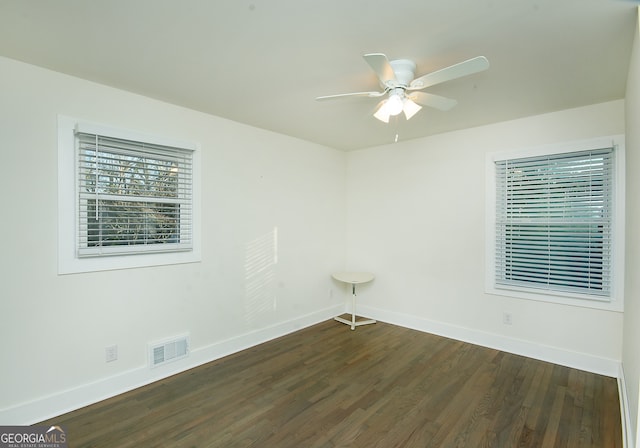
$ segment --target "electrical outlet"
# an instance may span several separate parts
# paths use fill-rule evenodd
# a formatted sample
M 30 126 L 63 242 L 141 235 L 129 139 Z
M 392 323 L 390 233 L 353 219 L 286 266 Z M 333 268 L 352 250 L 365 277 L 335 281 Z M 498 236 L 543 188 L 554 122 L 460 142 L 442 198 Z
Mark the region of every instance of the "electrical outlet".
M 504 312 L 503 315 L 503 324 L 508 325 L 512 325 L 513 321 L 512 320 L 512 314 L 507 312 Z
M 328 291 L 328 296 L 329 298 L 333 298 L 333 289 L 330 288 Z
M 105 348 L 105 358 L 107 363 L 110 362 L 116 361 L 118 358 L 118 349 L 117 345 L 113 345 Z

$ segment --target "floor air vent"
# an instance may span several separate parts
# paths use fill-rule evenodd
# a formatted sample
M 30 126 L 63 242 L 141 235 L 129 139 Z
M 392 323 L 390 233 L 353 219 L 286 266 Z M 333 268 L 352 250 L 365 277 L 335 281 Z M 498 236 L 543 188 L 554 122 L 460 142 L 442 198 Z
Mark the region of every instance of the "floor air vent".
M 154 368 L 164 364 L 178 360 L 188 356 L 189 350 L 189 335 L 183 335 L 155 343 L 149 344 L 150 367 Z

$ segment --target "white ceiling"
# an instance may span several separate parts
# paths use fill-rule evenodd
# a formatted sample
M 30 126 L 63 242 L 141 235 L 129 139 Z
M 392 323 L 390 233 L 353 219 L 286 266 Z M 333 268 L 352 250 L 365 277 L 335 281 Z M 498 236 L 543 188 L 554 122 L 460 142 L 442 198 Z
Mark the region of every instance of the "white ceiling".
M 222 117 L 343 150 L 351 150 L 394 142 L 396 134 L 403 140 L 515 118 L 623 98 L 638 2 L 626 0 L 167 0 L 0 0 L 0 55 L 59 71 Z M 316 102 L 317 96 L 379 89 L 377 78 L 361 56 L 373 52 L 385 53 L 390 59 L 408 58 L 416 61 L 418 76 L 479 55 L 489 58 L 490 70 L 433 87 L 426 91 L 457 99 L 459 105 L 447 112 L 425 108 L 408 122 L 401 116 L 385 125 L 372 117 L 378 100 L 369 97 Z

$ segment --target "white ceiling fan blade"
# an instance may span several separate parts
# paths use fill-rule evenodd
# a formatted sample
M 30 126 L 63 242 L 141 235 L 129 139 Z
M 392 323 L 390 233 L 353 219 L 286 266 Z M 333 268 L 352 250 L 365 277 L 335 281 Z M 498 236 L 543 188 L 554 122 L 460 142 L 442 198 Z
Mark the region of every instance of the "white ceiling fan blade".
M 443 111 L 447 111 L 454 107 L 457 103 L 456 100 L 447 98 L 429 93 L 423 92 L 414 92 L 408 96 L 409 99 L 419 104 L 426 106 L 432 107 Z
M 398 83 L 393 69 L 385 55 L 381 53 L 373 53 L 371 54 L 365 54 L 363 57 L 377 75 L 382 85 L 388 88 L 396 87 Z
M 422 109 L 422 107 L 407 97 L 404 103 L 403 111 L 407 120 L 411 119 L 414 115 Z
M 410 84 L 407 90 L 417 90 L 422 89 L 441 83 L 479 72 L 489 68 L 489 61 L 483 56 L 479 56 L 422 76 L 413 80 Z
M 332 95 L 316 97 L 316 100 L 320 101 L 325 100 L 336 99 L 346 97 L 380 97 L 386 94 L 386 90 L 382 92 L 358 92 Z

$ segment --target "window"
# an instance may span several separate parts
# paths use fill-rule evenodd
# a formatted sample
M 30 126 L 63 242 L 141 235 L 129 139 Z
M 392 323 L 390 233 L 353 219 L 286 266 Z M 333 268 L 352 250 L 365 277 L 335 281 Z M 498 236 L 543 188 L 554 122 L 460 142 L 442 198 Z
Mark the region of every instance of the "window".
M 160 251 L 191 250 L 192 246 L 191 200 L 192 196 L 192 150 L 121 139 L 75 131 L 78 150 L 77 178 L 79 207 L 78 220 L 78 256 L 103 256 Z
M 583 300 L 609 302 L 613 300 L 617 286 L 615 266 L 619 268 L 622 232 L 618 234 L 620 215 L 617 159 L 622 158 L 620 146 L 611 140 L 605 143 L 576 144 L 569 152 L 560 148 L 532 151 L 534 154 L 493 157 L 494 201 L 492 246 L 492 285 L 495 290 L 523 291 L 529 293 L 576 298 Z
M 194 244 L 196 223 L 194 209 L 194 163 L 195 145 L 87 124 L 61 117 L 59 131 L 60 202 L 67 205 L 59 208 L 61 226 L 59 268 L 61 273 L 143 266 L 195 261 L 198 255 Z

